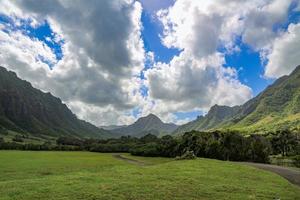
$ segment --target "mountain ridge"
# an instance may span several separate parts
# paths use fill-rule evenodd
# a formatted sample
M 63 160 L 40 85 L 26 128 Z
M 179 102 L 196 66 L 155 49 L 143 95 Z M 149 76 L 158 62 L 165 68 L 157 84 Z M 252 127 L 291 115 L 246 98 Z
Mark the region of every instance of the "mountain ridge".
M 98 128 L 91 124 L 83 120 L 78 119 L 76 115 L 58 98 L 49 93 L 42 92 L 42 91 L 35 88 L 28 82 L 19 78 L 18 77 L 15 72 L 9 71 L 5 68 L 0 66 L 0 127 L 9 130 L 25 134 L 28 133 L 41 136 L 44 135 L 56 137 L 62 136 L 79 137 L 93 137 L 97 138 L 110 136 L 110 132 Z
M 174 134 L 180 134 L 192 130 L 205 131 L 223 129 L 230 129 L 247 132 L 251 131 L 260 132 L 277 129 L 290 128 L 300 129 L 300 65 L 289 75 L 283 76 L 278 79 L 259 94 L 242 105 L 232 107 L 215 105 L 210 110 L 207 115 L 200 117 L 195 120 L 181 126 L 172 133 Z M 222 113 L 221 117 L 218 113 Z M 226 114 L 224 111 L 225 108 Z

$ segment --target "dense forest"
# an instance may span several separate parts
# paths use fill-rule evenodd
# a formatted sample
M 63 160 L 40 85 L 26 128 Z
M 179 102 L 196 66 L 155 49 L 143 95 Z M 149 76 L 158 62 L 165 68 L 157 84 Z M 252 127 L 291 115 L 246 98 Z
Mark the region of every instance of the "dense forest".
M 78 151 L 105 152 L 125 152 L 140 156 L 150 156 L 171 157 L 179 159 L 184 159 L 187 154 L 192 157 L 200 157 L 234 161 L 250 161 L 254 162 L 269 163 L 269 155 L 277 155 L 288 156 L 300 155 L 300 133 L 296 133 L 285 130 L 274 132 L 263 135 L 253 135 L 245 136 L 233 131 L 223 132 L 218 131 L 210 132 L 200 132 L 194 131 L 188 132 L 180 136 L 175 137 L 168 135 L 158 138 L 157 136 L 150 134 L 140 138 L 129 136 L 123 136 L 118 139 L 82 139 L 67 137 L 61 137 L 57 139 L 55 145 L 50 142 L 46 142 L 42 145 L 34 144 L 28 144 L 22 143 L 22 137 L 19 136 L 13 139 L 13 142 L 5 142 L 3 138 L 0 138 L 0 149 L 36 150 L 65 150 Z M 297 156 L 294 159 L 299 159 Z

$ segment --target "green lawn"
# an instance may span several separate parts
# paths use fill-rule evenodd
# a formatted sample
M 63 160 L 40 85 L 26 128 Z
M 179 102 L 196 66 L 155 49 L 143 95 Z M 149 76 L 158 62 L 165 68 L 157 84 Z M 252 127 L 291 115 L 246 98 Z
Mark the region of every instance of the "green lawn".
M 125 156 L 132 159 L 140 160 L 148 164 L 147 166 L 140 166 L 116 159 L 110 154 L 106 154 L 83 152 L 33 152 L 11 151 L 0 151 L 0 200 L 6 200 L 10 199 L 19 200 L 32 200 L 36 199 L 59 200 L 82 200 L 97 200 L 101 199 L 106 200 L 113 199 L 120 200 L 124 199 L 129 200 L 137 199 L 141 200 L 170 199 L 181 199 L 185 200 L 196 199 L 299 199 L 300 195 L 300 189 L 294 186 L 284 179 L 272 173 L 233 163 L 206 159 L 200 159 L 188 161 L 175 161 L 171 159 L 157 158 L 144 158 L 134 157 L 127 154 Z

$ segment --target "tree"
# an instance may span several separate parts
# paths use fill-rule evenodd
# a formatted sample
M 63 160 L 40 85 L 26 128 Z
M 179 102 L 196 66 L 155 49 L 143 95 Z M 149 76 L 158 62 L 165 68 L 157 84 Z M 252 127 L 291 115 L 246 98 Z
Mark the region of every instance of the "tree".
M 157 136 L 150 134 L 148 134 L 140 138 L 140 142 L 145 143 L 158 142 L 158 140 Z
M 288 130 L 280 130 L 282 131 L 277 131 L 275 135 L 272 137 L 271 142 L 274 152 L 275 153 L 279 153 L 283 156 L 287 156 L 288 154 L 289 153 L 296 149 L 296 147 L 298 143 L 296 135 L 292 133 Z
M 15 137 L 13 139 L 14 142 L 20 142 L 20 143 L 24 142 L 23 137 L 19 135 L 15 135 Z
M 56 141 L 57 144 L 60 145 L 67 145 L 78 146 L 82 146 L 84 142 L 81 140 L 76 138 L 66 137 L 59 137 Z
M 251 161 L 264 163 L 268 163 L 269 161 L 269 155 L 271 154 L 272 150 L 270 142 L 263 136 L 257 135 L 251 135 L 253 136 L 249 137 L 250 142 L 251 154 Z
M 0 127 L 0 134 L 5 135 L 9 134 L 8 133 L 8 130 L 5 128 L 1 126 Z
M 226 160 L 241 161 L 246 160 L 248 159 L 247 150 L 249 148 L 246 141 L 246 138 L 243 136 L 234 132 L 223 133 L 221 140 L 221 144 L 223 149 L 223 159 Z
M 164 136 L 160 139 L 160 141 L 159 150 L 161 154 L 161 156 L 172 157 L 176 157 L 174 156 L 178 155 L 177 149 L 178 143 L 172 136 L 168 135 Z

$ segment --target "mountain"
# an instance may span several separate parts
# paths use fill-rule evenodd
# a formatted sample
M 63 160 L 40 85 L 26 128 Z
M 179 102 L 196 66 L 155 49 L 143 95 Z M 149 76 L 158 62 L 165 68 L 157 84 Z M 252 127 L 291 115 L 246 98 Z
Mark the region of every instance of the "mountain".
M 32 134 L 36 136 L 50 136 L 54 137 L 65 136 L 82 137 L 80 138 L 93 137 L 97 138 L 102 137 L 108 137 L 110 133 L 91 124 L 77 118 L 59 98 L 55 97 L 49 93 L 45 93 L 37 89 L 33 88 L 29 82 L 19 79 L 14 72 L 8 71 L 4 68 L 0 66 L 0 128 L 10 130 L 19 133 L 28 134 Z
M 240 107 L 238 106 L 233 107 L 225 106 L 214 105 L 209 111 L 205 117 L 204 116 L 200 116 L 195 120 L 183 125 L 179 126 L 174 132 L 174 134 L 187 132 L 193 130 L 209 130 L 220 126 L 234 117 L 237 113 Z
M 193 130 L 203 131 L 221 129 L 227 129 L 238 130 L 244 132 L 262 132 L 285 128 L 292 129 L 300 129 L 300 65 L 288 76 L 284 76 L 280 78 L 262 92 L 259 95 L 240 106 L 231 107 L 225 106 L 220 106 L 216 105 L 211 108 L 207 115 L 199 117 L 195 120 L 179 127 L 174 132 L 174 134 L 178 134 Z
M 139 118 L 136 122 L 128 126 L 122 128 L 114 129 L 113 132 L 118 134 L 135 136 L 137 137 L 141 137 L 149 133 L 156 135 L 167 134 L 168 134 L 174 131 L 177 127 L 177 125 L 170 123 L 165 123 L 161 121 L 158 117 L 153 114 L 149 114 L 148 116 Z

